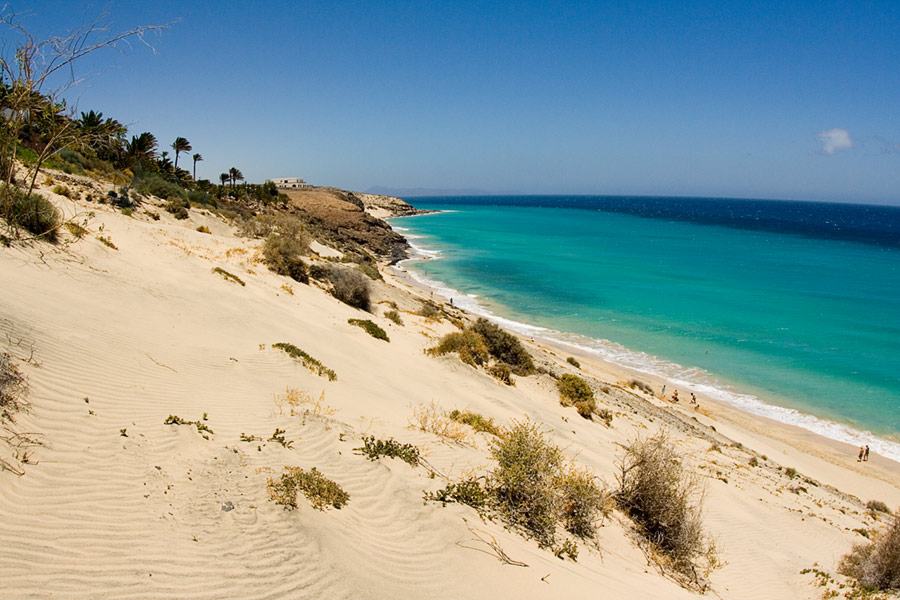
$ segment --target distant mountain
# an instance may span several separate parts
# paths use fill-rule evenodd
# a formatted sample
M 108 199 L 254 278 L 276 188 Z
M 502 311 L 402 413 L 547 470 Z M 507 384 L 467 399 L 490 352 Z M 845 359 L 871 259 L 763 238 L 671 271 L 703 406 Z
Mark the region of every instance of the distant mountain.
M 427 188 L 395 188 L 383 186 L 375 186 L 365 190 L 365 193 L 385 196 L 406 197 L 445 196 L 474 196 L 497 195 L 514 195 L 517 193 L 508 191 L 502 192 L 477 189 L 449 189 Z

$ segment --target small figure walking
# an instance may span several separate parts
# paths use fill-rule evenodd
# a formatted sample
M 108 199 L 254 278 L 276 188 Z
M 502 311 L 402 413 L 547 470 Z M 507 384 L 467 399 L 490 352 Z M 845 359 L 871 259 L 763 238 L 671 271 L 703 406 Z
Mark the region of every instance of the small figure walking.
M 674 390 L 673 395 L 673 402 L 679 402 L 678 394 L 678 390 Z
M 661 390 L 661 397 L 664 398 L 665 398 L 666 390 L 666 386 L 667 385 L 663 384 Z
M 865 448 L 862 446 L 861 445 L 859 452 L 858 458 L 858 462 L 861 462 L 863 459 L 865 452 Z
M 865 448 L 864 456 L 863 457 L 863 461 L 868 461 L 869 459 L 870 450 L 868 445 L 866 445 Z
M 692 391 L 691 394 L 691 402 L 692 404 L 696 404 L 697 402 L 696 396 Z

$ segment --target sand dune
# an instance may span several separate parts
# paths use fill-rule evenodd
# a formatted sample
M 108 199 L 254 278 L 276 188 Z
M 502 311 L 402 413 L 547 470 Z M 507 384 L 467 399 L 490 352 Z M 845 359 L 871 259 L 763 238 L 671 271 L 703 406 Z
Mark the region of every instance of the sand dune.
M 369 460 L 354 451 L 368 434 L 415 444 L 438 474 L 456 477 L 489 467 L 486 437 L 473 433 L 469 445 L 450 442 L 410 427 L 414 406 L 433 401 L 443 409 L 470 408 L 504 423 L 526 416 L 545 425 L 554 441 L 612 485 L 620 447 L 637 433 L 653 432 L 665 422 L 624 406 L 625 392 L 598 400 L 616 412 L 612 428 L 582 419 L 559 404 L 552 380 L 546 376 L 519 378 L 515 387 L 505 386 L 449 356 L 434 358 L 422 352 L 454 327 L 404 312 L 402 327 L 380 316 L 384 307 L 376 304 L 375 317 L 342 304 L 321 290 L 271 274 L 256 259 L 255 242 L 235 237 L 225 222 L 193 210 L 191 220 L 130 218 L 100 206 L 70 204 L 67 212 L 95 210 L 88 237 L 63 247 L 17 247 L 0 250 L 0 339 L 28 377 L 30 412 L 19 416 L 15 427 L 38 440 L 21 475 L 0 472 L 0 594 L 9 598 L 419 598 L 576 597 L 685 598 L 695 595 L 657 572 L 637 545 L 628 519 L 615 511 L 600 529 L 595 543 L 580 543 L 578 561 L 562 560 L 495 521 L 484 521 L 469 507 L 423 502 L 423 491 L 441 488 L 447 481 L 396 459 Z M 718 540 L 724 565 L 711 575 L 712 591 L 722 598 L 818 598 L 822 593 L 801 570 L 816 565 L 829 570 L 860 536 L 851 530 L 879 524 L 859 502 L 838 489 L 900 505 L 891 465 L 842 462 L 836 449 L 783 428 L 761 434 L 762 423 L 704 400 L 709 415 L 684 414 L 685 423 L 696 417 L 743 446 L 720 444 L 673 429 L 673 438 L 707 486 L 706 526 Z M 351 497 L 344 509 L 320 511 L 303 502 L 291 512 L 270 501 L 265 483 L 285 466 L 314 467 L 341 485 Z M 334 414 L 293 414 L 274 400 L 290 386 L 324 401 Z M 294 343 L 338 373 L 336 382 L 314 374 L 271 344 Z M 389 332 L 389 345 L 348 324 L 347 318 L 372 318 Z M 614 384 L 628 375 L 584 357 L 584 371 Z M 492 539 L 525 568 L 502 563 L 486 542 Z M 205 434 L 192 425 L 165 425 L 169 414 L 205 424 L 213 433 Z M 415 293 L 404 281 L 393 280 L 394 288 L 375 291 L 383 297 Z M 533 346 L 542 359 L 565 369 L 564 355 Z M 211 271 L 219 266 L 247 283 L 239 286 Z M 770 456 L 756 468 L 747 464 L 754 451 Z M 267 439 L 282 428 L 291 448 Z M 791 480 L 782 468 L 796 467 L 802 476 Z M 99 243 L 99 234 L 113 240 L 118 251 Z M 262 441 L 241 442 L 241 434 L 259 436 Z M 208 223 L 212 236 L 193 230 Z

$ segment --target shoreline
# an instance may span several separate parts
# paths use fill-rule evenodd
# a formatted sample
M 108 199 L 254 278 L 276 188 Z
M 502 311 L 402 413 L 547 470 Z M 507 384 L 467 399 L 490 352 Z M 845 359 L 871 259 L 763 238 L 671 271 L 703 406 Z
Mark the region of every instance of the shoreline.
M 398 227 L 399 232 L 406 238 L 412 251 L 411 256 L 391 266 L 392 270 L 412 283 L 414 287 L 449 300 L 458 299 L 454 306 L 466 312 L 487 318 L 523 337 L 530 337 L 533 344 L 536 339 L 558 350 L 605 363 L 635 378 L 652 379 L 658 388 L 665 384 L 671 390 L 678 389 L 694 391 L 699 398 L 743 417 L 784 428 L 792 438 L 811 436 L 832 452 L 839 448 L 853 458 L 861 445 L 869 445 L 873 453 L 891 465 L 890 471 L 896 476 L 900 476 L 900 443 L 857 428 L 851 425 L 766 401 L 752 394 L 745 394 L 731 386 L 717 382 L 714 374 L 703 371 L 713 377 L 713 382 L 693 382 L 623 363 L 599 349 L 578 343 L 578 338 L 606 347 L 620 348 L 629 355 L 646 357 L 660 363 L 667 363 L 683 371 L 689 369 L 682 365 L 622 346 L 609 340 L 600 340 L 577 334 L 562 332 L 503 317 L 478 304 L 477 297 L 452 288 L 443 283 L 430 280 L 405 265 L 416 261 L 437 259 L 442 251 L 423 248 L 413 243 L 403 227 Z M 777 415 L 797 415 L 795 420 L 779 419 Z M 577 341 L 570 341 L 559 338 L 572 336 Z M 837 432 L 829 436 L 825 431 Z M 388 223 L 395 228 L 392 218 Z

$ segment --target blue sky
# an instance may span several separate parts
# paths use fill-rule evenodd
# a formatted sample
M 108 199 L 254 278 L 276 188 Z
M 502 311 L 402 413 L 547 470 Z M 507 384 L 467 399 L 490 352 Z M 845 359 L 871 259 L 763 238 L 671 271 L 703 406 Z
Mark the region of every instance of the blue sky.
M 117 2 L 108 6 L 112 30 L 179 20 L 153 41 L 155 53 L 138 44 L 124 53 L 100 52 L 77 66 L 77 74 L 89 78 L 68 95 L 80 110 L 95 109 L 128 124 L 131 132 L 152 131 L 164 145 L 184 135 L 204 157 L 197 175 L 213 179 L 233 165 L 253 181 L 297 175 L 312 183 L 361 190 L 374 186 L 479 189 L 487 192 L 733 196 L 900 204 L 900 2 L 508 2 L 236 2 Z M 23 22 L 39 37 L 67 32 L 101 8 L 70 1 L 12 2 L 13 9 L 34 15 Z

